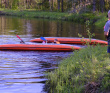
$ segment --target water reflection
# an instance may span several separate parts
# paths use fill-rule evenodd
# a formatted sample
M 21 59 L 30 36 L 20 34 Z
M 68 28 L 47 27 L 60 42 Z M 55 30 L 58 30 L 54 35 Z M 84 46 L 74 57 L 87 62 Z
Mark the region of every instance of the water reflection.
M 27 35 L 25 36 L 31 38 L 43 36 L 48 37 L 48 36 L 55 37 L 53 36 L 58 37 L 78 37 L 78 33 L 83 35 L 84 37 L 88 37 L 87 34 L 86 30 L 86 26 L 83 24 L 74 23 L 72 22 L 60 21 L 41 19 L 26 19 L 15 17 L 1 16 L 0 19 L 0 34 L 3 35 L 17 35 L 15 34 L 23 35 Z M 94 38 L 98 39 L 105 40 L 103 33 L 103 26 L 102 29 L 97 28 L 94 26 L 90 26 L 90 31 L 91 33 L 95 33 L 95 37 Z

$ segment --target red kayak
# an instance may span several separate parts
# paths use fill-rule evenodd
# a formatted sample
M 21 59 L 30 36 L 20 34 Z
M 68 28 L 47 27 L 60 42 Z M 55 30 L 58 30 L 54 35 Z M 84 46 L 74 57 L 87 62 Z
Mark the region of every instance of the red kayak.
M 81 49 L 81 47 L 73 45 L 59 44 L 3 44 L 5 45 L 0 45 L 0 50 L 11 50 L 24 51 L 70 51 L 77 50 Z
M 54 42 L 55 38 L 56 39 L 62 44 L 87 44 L 88 43 L 92 45 L 101 44 L 106 45 L 109 43 L 107 41 L 95 39 L 91 39 L 91 40 L 88 38 L 82 38 L 84 39 L 80 38 L 76 38 L 62 37 L 44 37 L 47 41 L 49 43 Z M 35 42 L 39 43 L 43 42 L 43 40 L 39 38 L 34 39 L 30 40 L 31 42 Z

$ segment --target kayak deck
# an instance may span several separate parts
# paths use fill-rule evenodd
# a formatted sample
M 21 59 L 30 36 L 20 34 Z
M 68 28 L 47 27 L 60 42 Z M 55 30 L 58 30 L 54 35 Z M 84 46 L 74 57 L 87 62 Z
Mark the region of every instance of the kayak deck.
M 56 39 L 62 44 L 82 44 L 80 45 L 84 44 L 88 44 L 87 43 L 91 45 L 101 44 L 106 45 L 108 44 L 108 42 L 103 40 L 93 39 L 90 40 L 89 38 L 77 38 L 63 37 L 44 37 L 47 41 L 49 43 L 55 42 L 53 41 Z M 30 40 L 30 42 L 35 42 L 40 43 L 44 40 L 41 40 L 40 38 L 37 38 Z
M 3 44 L 5 45 L 0 45 L 0 50 L 10 50 L 23 51 L 70 51 L 77 50 L 81 49 L 81 47 L 73 45 L 59 44 Z

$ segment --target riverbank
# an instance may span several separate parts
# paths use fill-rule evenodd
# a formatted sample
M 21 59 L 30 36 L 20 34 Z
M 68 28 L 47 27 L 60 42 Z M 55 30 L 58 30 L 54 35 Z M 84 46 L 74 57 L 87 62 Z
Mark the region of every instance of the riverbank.
M 99 45 L 98 45 L 94 47 L 92 46 L 90 46 L 86 48 L 79 51 L 75 51 L 74 54 L 75 55 L 72 55 L 68 58 L 62 61 L 60 65 L 59 63 L 58 69 L 56 69 L 53 71 L 49 73 L 48 73 L 47 90 L 51 92 L 49 93 L 97 93 L 106 93 L 110 92 L 110 61 L 109 56 L 106 51 L 107 47 L 103 47 Z M 90 92 L 91 91 L 93 92 Z
M 90 21 L 90 24 L 93 24 L 100 28 L 102 28 L 104 25 L 107 19 L 107 13 L 101 13 L 95 12 L 97 13 L 89 13 L 77 14 L 69 13 L 65 12 L 67 13 L 55 12 L 50 12 L 42 11 L 28 10 L 22 10 L 24 11 L 16 10 L 18 11 L 12 10 L 6 10 L 0 9 L 0 15 L 16 16 L 20 17 L 35 18 L 41 18 L 48 19 L 57 20 L 72 21 L 79 23 L 85 23 L 87 19 L 88 20 Z

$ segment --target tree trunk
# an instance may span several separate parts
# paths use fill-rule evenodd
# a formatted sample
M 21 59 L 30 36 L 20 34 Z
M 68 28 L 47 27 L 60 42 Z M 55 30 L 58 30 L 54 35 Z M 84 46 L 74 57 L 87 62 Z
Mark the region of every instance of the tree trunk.
M 52 1 L 51 3 L 51 0 L 49 0 L 50 11 L 54 10 L 52 8 L 53 5 L 52 4 L 53 0 Z
M 84 0 L 84 8 L 86 11 L 86 0 Z
M 100 0 L 100 5 L 101 11 L 103 14 L 104 10 L 104 0 Z
M 7 8 L 7 4 L 6 0 L 5 1 L 5 8 Z
M 58 7 L 58 11 L 60 11 L 60 0 L 57 0 Z
M 18 0 L 18 8 L 20 4 L 20 1 Z
M 96 10 L 96 0 L 93 0 L 93 12 L 97 11 Z
M 71 4 L 72 2 L 72 10 L 73 8 L 73 0 L 72 0 Z
M 52 12 L 53 10 L 53 0 L 52 1 Z
M 29 9 L 31 6 L 32 0 L 30 0 L 29 3 Z
M 63 8 L 63 0 L 61 0 L 61 11 L 63 12 L 64 11 Z
M 25 0 L 24 1 L 24 7 L 26 10 L 26 4 Z
M 28 0 L 24 1 L 26 2 L 26 10 L 28 7 Z
M 9 0 L 8 1 L 8 9 L 9 7 Z
M 80 6 L 80 0 L 79 1 L 79 8 Z
M 1 1 L 1 9 L 2 7 L 2 0 Z

